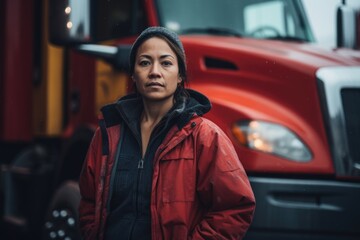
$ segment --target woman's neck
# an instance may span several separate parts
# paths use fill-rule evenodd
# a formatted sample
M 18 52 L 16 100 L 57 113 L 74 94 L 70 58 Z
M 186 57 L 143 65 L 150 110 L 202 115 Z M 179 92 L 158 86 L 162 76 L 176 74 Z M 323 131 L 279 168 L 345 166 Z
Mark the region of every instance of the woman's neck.
M 142 156 L 144 157 L 147 149 L 151 134 L 155 127 L 167 113 L 171 108 L 173 105 L 173 100 L 172 98 L 165 101 L 155 102 L 143 100 L 144 109 L 140 120 L 141 133 L 142 145 Z
M 158 101 L 149 101 L 143 100 L 143 107 L 144 105 L 143 112 L 141 118 L 141 122 L 146 122 L 151 125 L 155 126 L 167 113 L 173 106 L 173 99 L 168 99 L 164 102 L 162 101 L 156 102 Z

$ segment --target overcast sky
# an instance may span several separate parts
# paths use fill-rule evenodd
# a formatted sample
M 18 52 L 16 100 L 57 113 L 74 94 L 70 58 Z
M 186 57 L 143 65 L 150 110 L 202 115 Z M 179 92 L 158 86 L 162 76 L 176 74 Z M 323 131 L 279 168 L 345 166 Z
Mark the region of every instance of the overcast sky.
M 325 46 L 334 47 L 336 46 L 336 9 L 342 2 L 342 0 L 303 0 L 304 6 L 308 16 L 312 29 L 314 33 L 315 37 L 320 44 Z M 347 0 L 346 3 L 350 6 L 360 10 L 360 0 Z

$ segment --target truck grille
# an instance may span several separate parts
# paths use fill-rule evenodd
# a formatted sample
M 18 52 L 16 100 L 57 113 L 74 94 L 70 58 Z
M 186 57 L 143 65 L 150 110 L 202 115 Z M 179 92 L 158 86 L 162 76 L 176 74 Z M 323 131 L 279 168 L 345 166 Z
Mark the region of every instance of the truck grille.
M 360 89 L 360 67 L 326 67 L 318 70 L 316 74 L 320 93 L 320 100 L 321 102 L 330 145 L 335 168 L 338 175 L 345 176 L 360 176 Z
M 344 111 L 345 122 L 347 138 L 348 142 L 350 155 L 354 163 L 355 164 L 360 165 L 360 143 L 359 145 L 360 139 L 360 88 L 358 89 L 342 89 L 341 92 L 342 103 Z

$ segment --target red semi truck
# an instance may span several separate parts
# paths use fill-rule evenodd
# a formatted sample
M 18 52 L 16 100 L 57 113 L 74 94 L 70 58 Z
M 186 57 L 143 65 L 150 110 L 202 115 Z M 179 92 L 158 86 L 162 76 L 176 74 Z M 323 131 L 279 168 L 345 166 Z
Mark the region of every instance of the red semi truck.
M 359 16 L 356 12 L 343 5 L 338 10 L 338 48 L 328 49 L 316 45 L 301 0 L 180 0 L 112 0 L 104 1 L 76 0 L 5 0 L 0 2 L 0 159 L 1 219 L 0 236 L 12 239 L 54 239 L 80 239 L 77 227 L 77 207 L 79 200 L 77 180 L 88 146 L 97 123 L 97 115 L 102 106 L 127 93 L 130 88 L 127 66 L 128 47 L 146 26 L 162 25 L 179 33 L 186 51 L 191 88 L 200 91 L 210 98 L 214 109 L 206 116 L 220 126 L 230 137 L 242 162 L 248 173 L 257 201 L 255 217 L 246 239 L 250 240 L 263 239 L 289 240 L 304 239 L 348 240 L 359 239 L 360 233 L 360 139 L 360 57 Z

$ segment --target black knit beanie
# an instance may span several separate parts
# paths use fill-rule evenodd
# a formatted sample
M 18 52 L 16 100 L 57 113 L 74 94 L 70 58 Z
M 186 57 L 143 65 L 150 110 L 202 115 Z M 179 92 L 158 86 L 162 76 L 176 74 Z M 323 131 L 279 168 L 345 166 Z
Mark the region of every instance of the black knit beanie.
M 181 41 L 176 33 L 166 28 L 157 26 L 155 27 L 150 27 L 144 30 L 138 37 L 133 44 L 130 53 L 130 57 L 129 61 L 130 65 L 130 72 L 133 72 L 136 55 L 137 50 L 142 43 L 148 39 L 152 37 L 161 35 L 165 37 L 170 41 L 179 47 L 182 51 L 185 59 L 185 52 Z M 184 66 L 186 66 L 186 63 L 183 63 Z

